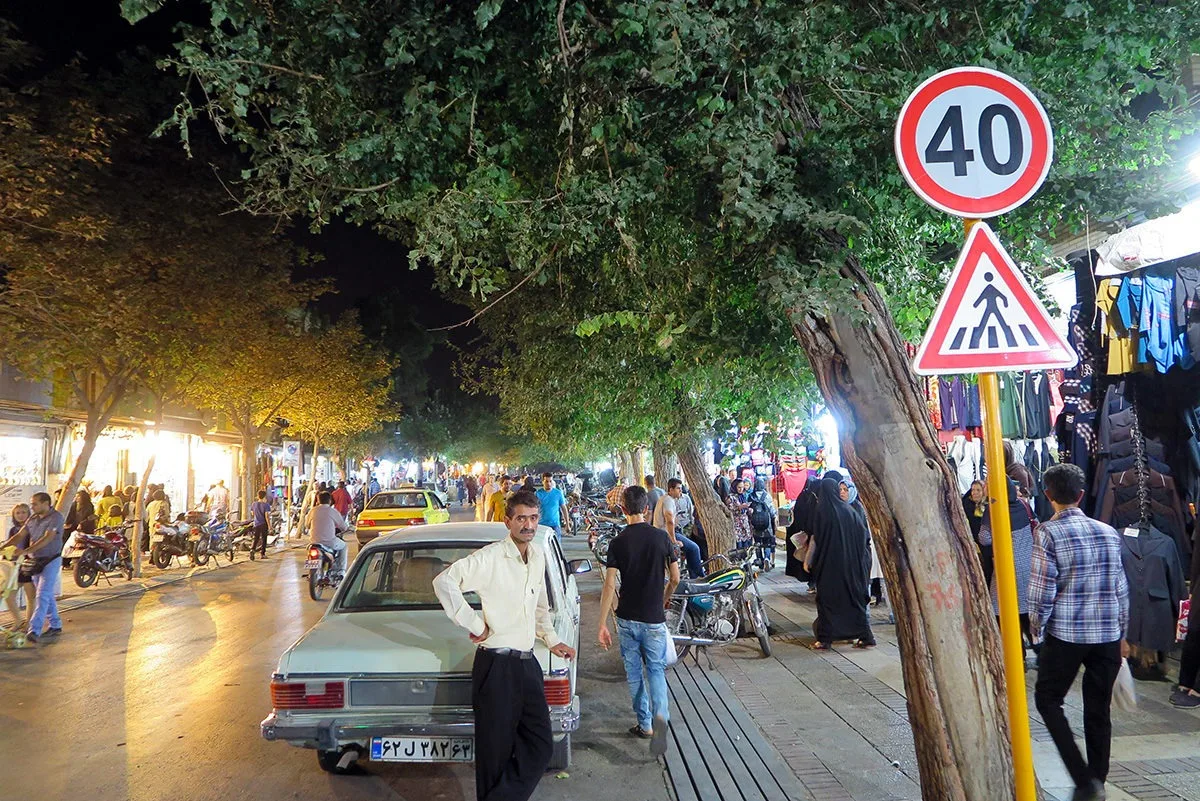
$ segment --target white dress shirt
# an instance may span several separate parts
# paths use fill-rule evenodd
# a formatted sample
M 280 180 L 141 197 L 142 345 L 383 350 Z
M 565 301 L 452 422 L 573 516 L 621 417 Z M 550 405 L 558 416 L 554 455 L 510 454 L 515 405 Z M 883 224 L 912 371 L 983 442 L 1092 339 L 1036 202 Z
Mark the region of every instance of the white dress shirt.
M 447 615 L 459 625 L 478 636 L 490 627 L 490 636 L 481 644 L 488 648 L 510 648 L 522 651 L 532 650 L 536 636 L 551 648 L 560 643 L 549 612 L 545 577 L 546 567 L 544 554 L 532 542 L 527 550 L 528 562 L 523 558 L 509 535 L 502 540 L 490 544 L 455 562 L 434 579 L 433 588 Z M 472 608 L 465 599 L 464 592 L 476 591 L 482 603 L 482 613 Z

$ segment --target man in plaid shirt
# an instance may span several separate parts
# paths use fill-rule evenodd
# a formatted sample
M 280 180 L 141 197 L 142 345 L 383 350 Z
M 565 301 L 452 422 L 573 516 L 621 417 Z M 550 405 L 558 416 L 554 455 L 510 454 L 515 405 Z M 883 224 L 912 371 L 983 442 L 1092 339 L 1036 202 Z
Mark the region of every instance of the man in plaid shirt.
M 1092 801 L 1106 798 L 1104 786 L 1109 767 L 1111 732 L 1110 708 L 1113 686 L 1123 658 L 1129 654 L 1124 638 L 1129 616 L 1128 584 L 1121 561 L 1119 535 L 1112 527 L 1087 517 L 1078 506 L 1084 494 L 1085 476 L 1074 464 L 1059 464 L 1044 473 L 1045 493 L 1056 512 L 1053 518 L 1035 529 L 1029 600 L 1031 630 L 1035 638 L 1044 640 L 1040 653 L 1035 704 L 1076 786 L 1072 801 Z M 1063 711 L 1063 702 L 1082 665 L 1084 671 L 1082 686 L 1087 762 L 1082 757 Z

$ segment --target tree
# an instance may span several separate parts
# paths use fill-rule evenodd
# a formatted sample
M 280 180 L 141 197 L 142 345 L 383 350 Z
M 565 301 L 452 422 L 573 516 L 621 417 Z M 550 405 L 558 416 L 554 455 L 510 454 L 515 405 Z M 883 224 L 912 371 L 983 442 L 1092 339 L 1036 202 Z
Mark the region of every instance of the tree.
M 1196 125 L 1179 72 L 1198 40 L 1196 0 L 1145 10 L 1124 2 L 923 4 L 886 0 L 876 3 L 619 3 L 595 13 L 580 3 L 379 6 L 365 2 L 342 4 L 335 13 L 306 2 L 266 13 L 248 0 L 211 0 L 218 26 L 187 32 L 174 65 L 206 90 L 199 109 L 181 105 L 177 123 L 210 114 L 253 155 L 245 196 L 248 207 L 327 219 L 336 214 L 410 235 L 414 261 L 429 260 L 449 282 L 483 298 L 532 281 L 595 274 L 599 253 L 610 255 L 611 271 L 642 275 L 665 264 L 640 258 L 683 232 L 696 237 L 698 261 L 673 267 L 682 280 L 698 266 L 730 265 L 769 297 L 781 323 L 791 324 L 843 432 L 843 451 L 868 508 L 897 611 L 910 713 L 926 798 L 979 801 L 1012 793 L 996 633 L 950 473 L 925 415 L 887 302 L 910 335 L 925 320 L 943 268 L 931 255 L 960 238 L 956 224 L 930 212 L 904 188 L 891 163 L 889 130 L 907 92 L 938 68 L 973 63 L 1001 68 L 1035 89 L 1055 122 L 1058 162 L 1047 186 L 1033 202 L 1005 219 L 1001 230 L 1027 262 L 1043 255 L 1046 230 L 1132 207 L 1168 174 L 1171 145 Z M 158 3 L 125 0 L 134 15 Z M 676 225 L 645 219 L 648 209 Z

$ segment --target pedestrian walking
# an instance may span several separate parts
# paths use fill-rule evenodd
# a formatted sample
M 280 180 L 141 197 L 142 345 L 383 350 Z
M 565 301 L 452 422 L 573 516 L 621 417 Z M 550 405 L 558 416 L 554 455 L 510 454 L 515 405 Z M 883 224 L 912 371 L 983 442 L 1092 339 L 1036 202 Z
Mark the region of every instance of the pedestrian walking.
M 500 489 L 499 483 L 493 480 L 492 474 L 484 474 L 481 490 L 480 502 L 476 509 L 476 519 L 482 521 L 488 521 L 488 505 L 493 494 Z
M 29 620 L 27 641 L 37 643 L 42 636 L 56 636 L 62 634 L 62 621 L 59 615 L 56 599 L 61 586 L 63 537 L 65 522 L 61 514 L 53 508 L 50 495 L 43 492 L 33 494 L 30 506 L 32 514 L 15 536 L 16 557 L 28 554 L 33 558 L 25 563 L 24 571 L 31 578 L 35 588 L 35 601 Z
M 19 592 L 25 595 L 25 607 L 28 615 L 32 615 L 35 605 L 35 588 L 31 577 L 24 571 L 19 571 L 17 579 L 17 592 L 8 595 L 5 600 L 12 617 L 11 629 L 15 631 L 24 627 L 25 623 L 20 611 Z M 7 538 L 0 550 L 11 545 L 20 548 L 28 541 L 18 536 L 31 516 L 31 509 L 28 504 L 20 503 L 13 507 L 10 514 L 10 525 L 7 532 Z
M 542 487 L 535 492 L 540 505 L 541 515 L 541 524 L 553 528 L 561 543 L 564 521 L 569 520 L 569 512 L 567 508 L 565 497 L 560 489 L 554 485 L 552 474 L 546 471 L 542 475 Z
M 1129 620 L 1129 587 L 1122 563 L 1119 534 L 1110 526 L 1087 517 L 1079 507 L 1087 484 L 1083 471 L 1073 463 L 1050 466 L 1043 478 L 1045 493 L 1056 514 L 1038 527 L 1034 542 L 1030 588 L 1030 625 L 1035 641 L 1042 641 L 1035 692 L 1035 704 L 1076 786 L 1072 801 L 1095 801 L 1106 797 L 1104 785 L 1109 769 L 1112 730 L 1110 712 L 1113 687 L 1123 658 L 1129 655 L 1124 636 Z M 1083 666 L 1082 692 L 1087 760 L 1082 757 L 1063 709 L 1063 700 Z
M 506 518 L 506 502 L 512 486 L 512 478 L 506 475 L 501 477 L 498 489 L 490 494 L 484 520 L 490 522 L 504 522 Z
M 848 502 L 849 489 L 836 471 L 829 471 L 820 483 L 815 538 L 810 546 L 809 563 L 817 590 L 816 594 L 818 615 L 813 627 L 816 637 L 815 650 L 829 650 L 835 640 L 854 640 L 856 648 L 873 648 L 876 643 L 871 629 L 868 610 L 870 559 L 866 521 Z
M 752 536 L 755 543 L 763 549 L 765 561 L 768 566 L 773 566 L 776 539 L 775 534 L 777 511 L 768 491 L 764 479 L 757 478 L 749 498 L 749 519 L 753 533 Z
M 665 623 L 665 608 L 680 580 L 678 557 L 667 531 L 646 523 L 645 516 L 649 494 L 643 487 L 631 486 L 625 490 L 623 501 L 627 526 L 610 544 L 604 585 L 602 593 L 598 643 L 607 651 L 613 641 L 608 626 L 608 618 L 616 602 L 616 625 L 636 722 L 629 732 L 638 737 L 650 739 L 650 753 L 661 757 L 666 751 L 669 716 L 669 698 L 665 676 L 667 647 L 674 647 Z M 616 582 L 618 573 L 621 581 L 620 598 L 616 600 Z
M 1014 567 L 1016 579 L 1020 626 L 1024 640 L 1034 643 L 1030 627 L 1030 608 L 1029 599 L 1034 543 L 1032 512 L 1024 498 L 1020 496 L 1021 488 L 1019 482 L 1007 478 L 1008 490 L 1007 511 L 1010 521 Z M 991 515 L 986 515 L 980 528 L 979 541 L 983 546 L 992 547 Z M 997 577 L 993 571 L 990 589 L 994 612 L 999 617 Z
M 228 514 L 230 506 L 230 493 L 223 480 L 219 480 L 215 486 L 211 489 L 210 504 L 210 513 L 213 517 L 224 516 Z
M 465 483 L 466 484 L 467 500 L 468 505 L 475 507 L 476 503 L 479 487 L 477 478 L 472 474 L 467 476 Z
M 352 502 L 352 498 L 346 487 L 346 481 L 339 481 L 336 488 L 332 493 L 333 505 L 343 517 L 347 516 L 350 510 Z
M 266 544 L 269 527 L 269 518 L 271 506 L 267 499 L 267 492 L 263 490 L 258 492 L 258 500 L 253 503 L 250 510 L 253 518 L 253 533 L 252 546 L 250 552 L 250 559 L 254 561 L 256 550 L 264 560 L 266 556 Z
M 541 512 L 538 500 L 532 493 L 516 492 L 504 508 L 507 536 L 458 560 L 433 580 L 434 590 L 447 615 L 467 632 L 477 647 L 472 670 L 472 705 L 474 710 L 476 793 L 478 801 L 528 801 L 552 757 L 553 741 L 541 667 L 532 650 L 536 638 L 542 640 L 553 655 L 574 660 L 575 650 L 558 639 L 548 607 L 545 556 L 539 547 L 532 546 Z M 466 599 L 463 593 L 476 592 L 482 607 L 477 612 Z

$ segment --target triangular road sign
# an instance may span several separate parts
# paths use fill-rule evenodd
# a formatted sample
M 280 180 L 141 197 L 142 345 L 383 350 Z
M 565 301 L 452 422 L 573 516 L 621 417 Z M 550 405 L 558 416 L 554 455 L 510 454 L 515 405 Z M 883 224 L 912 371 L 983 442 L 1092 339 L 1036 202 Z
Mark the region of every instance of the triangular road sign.
M 973 226 L 913 364 L 914 371 L 919 374 L 970 373 L 1067 368 L 1077 365 L 1078 357 L 1062 335 L 1053 328 L 1047 312 L 1016 265 L 987 225 L 979 221 Z

